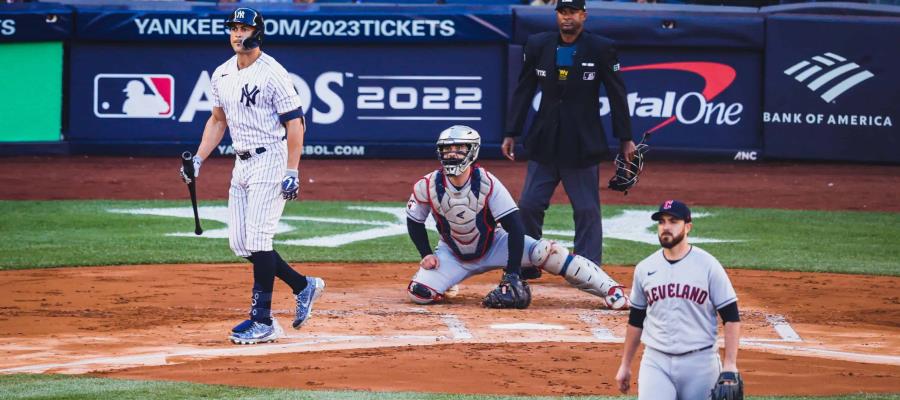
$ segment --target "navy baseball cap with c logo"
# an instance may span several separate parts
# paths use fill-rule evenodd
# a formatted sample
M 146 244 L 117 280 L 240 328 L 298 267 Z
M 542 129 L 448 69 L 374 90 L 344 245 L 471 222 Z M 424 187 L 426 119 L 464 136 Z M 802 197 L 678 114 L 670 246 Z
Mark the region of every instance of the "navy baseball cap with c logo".
M 677 219 L 684 220 L 686 223 L 691 221 L 691 212 L 687 205 L 680 201 L 676 200 L 666 200 L 660 205 L 659 209 L 656 213 L 652 214 L 651 219 L 658 222 L 663 214 L 667 214 Z

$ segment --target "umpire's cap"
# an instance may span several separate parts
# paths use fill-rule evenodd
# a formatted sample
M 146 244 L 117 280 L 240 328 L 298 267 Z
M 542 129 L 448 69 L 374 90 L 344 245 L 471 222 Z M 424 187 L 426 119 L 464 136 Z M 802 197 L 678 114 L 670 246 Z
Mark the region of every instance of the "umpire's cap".
M 234 10 L 224 24 L 230 28 L 233 28 L 234 24 L 239 23 L 256 28 L 254 32 L 251 36 L 244 40 L 243 47 L 250 49 L 258 47 L 262 39 L 264 28 L 264 21 L 262 16 L 257 10 L 246 7 L 242 7 Z
M 652 214 L 651 219 L 655 221 L 659 221 L 662 215 L 666 214 L 678 219 L 684 220 L 687 223 L 691 222 L 691 212 L 687 205 L 680 201 L 676 200 L 666 200 L 660 205 L 659 209 L 656 213 Z
M 558 11 L 567 8 L 571 8 L 577 10 L 585 10 L 585 0 L 558 0 L 557 4 L 555 9 Z

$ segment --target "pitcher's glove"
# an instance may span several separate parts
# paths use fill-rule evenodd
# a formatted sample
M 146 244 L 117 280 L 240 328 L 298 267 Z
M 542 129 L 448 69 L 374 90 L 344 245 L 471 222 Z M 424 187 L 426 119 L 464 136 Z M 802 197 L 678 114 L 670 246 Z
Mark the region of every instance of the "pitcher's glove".
M 485 296 L 482 302 L 483 307 L 503 309 L 501 308 L 508 308 L 525 309 L 530 305 L 531 299 L 531 290 L 527 282 L 523 281 L 518 274 L 504 273 L 501 281 L 498 286 Z
M 743 400 L 743 382 L 739 372 L 722 372 L 719 376 L 716 383 L 711 392 L 711 400 Z

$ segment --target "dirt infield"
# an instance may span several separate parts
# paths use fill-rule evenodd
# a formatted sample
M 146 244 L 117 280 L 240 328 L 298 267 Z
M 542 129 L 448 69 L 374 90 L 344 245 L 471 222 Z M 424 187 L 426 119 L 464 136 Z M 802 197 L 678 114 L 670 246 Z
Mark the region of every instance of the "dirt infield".
M 329 285 L 317 306 L 316 315 L 301 332 L 289 328 L 292 304 L 287 287 L 278 282 L 273 306 L 289 336 L 275 344 L 236 347 L 225 342 L 229 328 L 241 318 L 246 306 L 246 284 L 252 275 L 249 265 L 173 265 L 9 271 L 0 274 L 0 284 L 14 290 L 0 301 L 1 372 L 95 373 L 103 376 L 148 379 L 161 379 L 269 387 L 553 395 L 615 394 L 613 385 L 627 313 L 598 310 L 599 300 L 567 286 L 558 277 L 546 277 L 534 284 L 535 302 L 527 311 L 482 309 L 477 303 L 495 283 L 495 277 L 481 276 L 464 283 L 459 296 L 446 305 L 419 307 L 408 302 L 404 289 L 415 265 L 384 265 L 306 264 L 303 270 L 324 277 Z M 900 374 L 898 293 L 900 278 L 730 270 L 742 302 L 745 343 L 739 356 L 750 394 L 828 394 L 867 391 L 895 391 Z M 802 341 L 784 341 L 765 317 L 782 314 Z M 630 282 L 631 267 L 607 267 L 615 278 Z
M 0 373 L 33 372 L 85 373 L 122 378 L 159 379 L 265 387 L 549 395 L 615 394 L 614 378 L 628 314 L 598 309 L 599 300 L 567 286 L 558 277 L 545 277 L 534 284 L 535 302 L 527 311 L 485 310 L 477 303 L 496 282 L 496 276 L 481 276 L 462 284 L 460 296 L 443 305 L 420 307 L 407 301 L 404 289 L 416 266 L 409 264 L 313 264 L 300 265 L 303 272 L 324 277 L 329 285 L 308 325 L 301 331 L 290 330 L 291 302 L 288 288 L 277 282 L 273 306 L 288 335 L 276 344 L 237 347 L 226 342 L 227 331 L 246 313 L 247 284 L 252 276 L 249 265 L 170 265 L 70 268 L 0 272 L 0 283 L 9 293 L 0 299 Z M 821 395 L 859 392 L 896 392 L 900 368 L 900 277 L 731 270 L 730 274 L 741 299 L 744 332 L 739 361 L 751 395 Z M 610 203 L 655 204 L 665 198 L 680 198 L 694 205 L 836 210 L 900 211 L 900 166 L 773 163 L 748 164 L 708 163 L 686 164 L 662 161 L 651 163 L 637 189 L 626 197 L 603 189 L 603 200 Z M 186 199 L 186 190 L 177 177 L 178 159 L 82 157 L 14 157 L 0 160 L 0 199 Z M 304 160 L 302 198 L 309 200 L 406 201 L 411 183 L 435 164 L 428 161 L 336 160 Z M 200 199 L 225 199 L 231 160 L 214 158 L 202 167 Z M 524 176 L 524 164 L 488 160 L 483 164 L 500 177 L 517 198 Z M 605 266 L 615 278 L 630 284 L 632 267 Z M 557 192 L 553 202 L 566 202 L 564 194 Z

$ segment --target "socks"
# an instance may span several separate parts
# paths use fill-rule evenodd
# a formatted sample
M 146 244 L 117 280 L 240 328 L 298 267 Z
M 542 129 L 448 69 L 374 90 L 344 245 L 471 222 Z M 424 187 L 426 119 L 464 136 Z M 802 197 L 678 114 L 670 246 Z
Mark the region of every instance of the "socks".
M 305 276 L 299 273 L 295 270 L 285 261 L 281 257 L 278 253 L 273 251 L 276 261 L 277 268 L 275 274 L 280 279 L 290 286 L 295 295 L 305 289 L 308 283 Z

